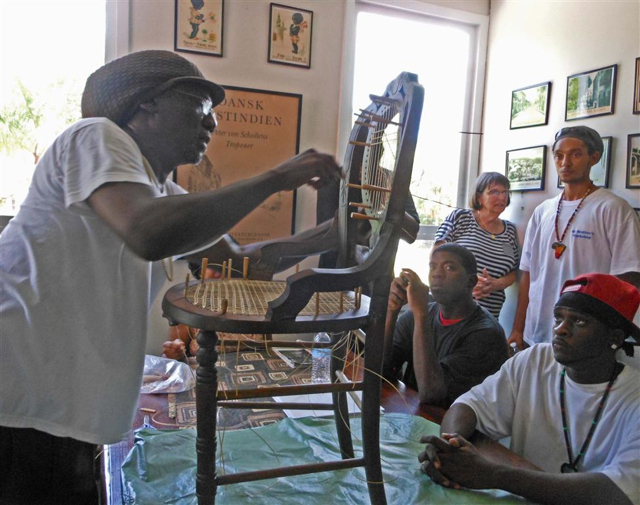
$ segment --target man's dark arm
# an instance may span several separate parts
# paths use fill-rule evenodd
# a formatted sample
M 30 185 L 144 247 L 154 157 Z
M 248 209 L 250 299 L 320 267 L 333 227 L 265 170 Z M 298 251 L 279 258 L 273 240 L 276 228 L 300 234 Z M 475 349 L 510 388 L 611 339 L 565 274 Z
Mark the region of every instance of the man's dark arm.
M 534 502 L 553 505 L 612 504 L 628 505 L 632 502 L 613 481 L 602 473 L 555 474 L 533 469 L 524 469 L 494 462 L 483 456 L 467 439 L 473 434 L 477 421 L 474 411 L 466 404 L 455 404 L 449 410 L 443 420 L 441 427 L 441 435 L 445 438 L 427 437 L 423 440 L 427 445 L 419 457 L 423 469 L 434 481 L 447 486 L 477 489 L 500 489 L 523 497 Z M 448 434 L 457 434 L 452 437 Z
M 414 315 L 415 321 L 413 340 L 413 365 L 421 403 L 439 405 L 446 401 L 448 397 L 448 390 L 445 372 L 439 362 L 435 349 L 434 340 L 429 320 L 428 310 Z
M 142 184 L 125 182 L 108 183 L 101 186 L 89 196 L 88 203 L 99 217 L 139 256 L 150 262 L 171 256 L 181 255 L 205 246 L 220 237 L 274 192 L 293 190 L 306 183 L 316 187 L 328 180 L 340 178 L 340 171 L 333 158 L 310 150 L 264 173 L 215 190 L 192 194 L 178 195 L 157 198 L 150 186 Z

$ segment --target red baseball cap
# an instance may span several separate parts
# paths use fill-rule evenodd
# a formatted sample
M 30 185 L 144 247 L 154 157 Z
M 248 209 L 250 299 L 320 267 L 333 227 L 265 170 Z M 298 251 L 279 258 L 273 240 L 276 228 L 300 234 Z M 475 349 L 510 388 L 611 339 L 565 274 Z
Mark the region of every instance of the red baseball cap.
M 589 314 L 601 321 L 611 328 L 619 328 L 626 332 L 626 336 L 633 337 L 637 346 L 640 342 L 640 328 L 633 323 L 634 316 L 640 305 L 640 292 L 632 285 L 612 275 L 597 273 L 588 273 L 577 277 L 564 283 L 560 293 L 560 297 L 556 305 L 572 308 Z

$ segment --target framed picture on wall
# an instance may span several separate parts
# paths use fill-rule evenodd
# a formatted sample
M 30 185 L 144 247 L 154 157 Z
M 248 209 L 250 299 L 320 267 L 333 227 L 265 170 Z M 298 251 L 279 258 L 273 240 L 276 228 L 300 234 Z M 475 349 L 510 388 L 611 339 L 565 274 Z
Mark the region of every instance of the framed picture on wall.
M 311 53 L 313 12 L 308 10 L 271 3 L 270 8 L 268 57 L 268 62 L 307 68 L 311 67 Z
M 525 128 L 544 125 L 548 125 L 548 114 L 550 95 L 551 82 L 545 82 L 512 91 L 511 104 L 510 129 Z
M 543 190 L 546 170 L 546 155 L 547 145 L 543 145 L 506 151 L 506 175 L 510 182 L 512 191 L 528 191 Z
M 223 53 L 223 22 L 224 0 L 175 0 L 174 50 L 178 51 L 222 57 Z
M 627 154 L 626 188 L 633 189 L 640 189 L 640 133 L 628 135 Z
M 604 147 L 602 155 L 598 163 L 591 167 L 590 178 L 597 187 L 609 188 L 609 177 L 611 162 L 612 143 L 613 137 L 611 136 L 601 137 Z M 564 185 L 558 176 L 558 188 L 563 188 Z
M 565 120 L 567 121 L 612 114 L 614 110 L 617 65 L 613 65 L 569 76 L 567 82 Z
M 635 70 L 634 93 L 634 97 L 633 114 L 640 114 L 640 56 L 635 61 Z

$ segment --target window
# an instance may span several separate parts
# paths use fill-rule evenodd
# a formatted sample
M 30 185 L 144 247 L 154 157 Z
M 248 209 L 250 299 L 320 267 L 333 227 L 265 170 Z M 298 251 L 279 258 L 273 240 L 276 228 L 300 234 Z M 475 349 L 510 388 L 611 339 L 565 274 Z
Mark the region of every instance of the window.
M 353 97 L 354 112 L 369 102 L 368 94 L 382 92 L 387 83 L 403 71 L 415 73 L 425 90 L 425 101 L 414 165 L 411 189 L 421 220 L 420 238 L 411 246 L 401 241 L 395 267 L 410 267 L 426 278 L 428 271 L 428 258 L 436 228 L 454 207 L 465 206 L 469 173 L 477 167 L 477 155 L 473 156 L 473 141 L 468 133 L 472 128 L 477 61 L 478 31 L 476 26 L 466 23 L 448 21 L 423 14 L 412 13 L 360 3 L 357 12 Z
M 1 58 L 2 64 L 0 98 L 0 215 L 15 215 L 26 194 L 37 161 L 51 143 L 67 126 L 80 118 L 80 99 L 87 76 L 105 62 L 107 0 L 89 0 L 83 2 L 71 1 L 27 3 L 15 1 L 1 3 Z

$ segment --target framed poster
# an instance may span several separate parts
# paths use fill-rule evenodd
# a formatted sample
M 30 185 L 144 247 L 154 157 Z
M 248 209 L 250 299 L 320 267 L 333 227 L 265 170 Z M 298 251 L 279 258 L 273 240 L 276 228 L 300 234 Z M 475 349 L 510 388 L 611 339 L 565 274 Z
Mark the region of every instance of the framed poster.
M 178 51 L 222 57 L 223 53 L 223 22 L 224 0 L 175 0 L 174 50 Z
M 226 99 L 215 108 L 218 124 L 201 162 L 197 165 L 179 166 L 174 175 L 174 180 L 189 192 L 199 192 L 222 187 L 243 179 L 258 175 L 276 166 L 298 154 L 302 103 L 302 95 L 228 86 L 224 86 L 226 93 Z M 276 193 L 267 199 L 230 231 L 230 235 L 242 245 L 253 242 L 289 236 L 294 233 L 295 191 Z
M 634 93 L 634 97 L 633 114 L 640 114 L 640 56 L 635 61 L 635 70 Z
M 312 11 L 271 3 L 270 8 L 268 54 L 268 62 L 310 68 L 311 64 L 311 50 L 313 15 Z
M 626 188 L 631 189 L 640 189 L 640 133 L 628 135 L 626 172 Z
M 510 182 L 511 187 L 511 191 L 526 191 L 543 190 L 545 177 L 546 165 L 546 145 L 543 145 L 507 151 L 506 156 L 506 175 Z
M 567 78 L 567 85 L 565 119 L 567 121 L 612 114 L 614 113 L 615 90 L 617 69 L 617 64 L 607 67 L 572 75 Z
M 548 114 L 550 95 L 551 82 L 546 82 L 512 91 L 511 106 L 510 129 L 524 128 L 544 125 L 548 125 Z
M 592 166 L 590 172 L 590 177 L 596 187 L 601 187 L 608 188 L 610 168 L 611 164 L 612 141 L 613 137 L 609 136 L 601 137 L 604 147 L 602 155 L 598 163 Z M 557 187 L 563 189 L 564 185 L 558 177 Z

